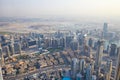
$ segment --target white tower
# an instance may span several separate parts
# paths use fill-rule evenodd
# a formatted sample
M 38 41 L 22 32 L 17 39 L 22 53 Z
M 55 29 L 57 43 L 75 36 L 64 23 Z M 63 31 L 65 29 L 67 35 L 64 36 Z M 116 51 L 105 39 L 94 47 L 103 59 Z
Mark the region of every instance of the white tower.
M 0 80 L 3 80 L 2 72 L 1 69 L 1 65 L 0 67 Z

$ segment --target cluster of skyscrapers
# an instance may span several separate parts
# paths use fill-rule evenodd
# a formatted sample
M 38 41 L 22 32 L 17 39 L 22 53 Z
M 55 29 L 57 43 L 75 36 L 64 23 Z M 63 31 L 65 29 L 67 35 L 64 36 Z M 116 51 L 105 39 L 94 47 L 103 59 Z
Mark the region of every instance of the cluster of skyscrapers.
M 84 59 L 73 58 L 71 62 L 71 66 L 70 75 L 63 75 L 70 78 L 73 80 L 113 80 L 111 79 L 119 80 L 120 74 L 120 48 L 115 44 L 114 43 L 107 45 L 107 47 L 105 50 L 106 45 L 105 44 L 105 39 L 108 39 L 110 34 L 108 31 L 108 24 L 106 23 L 104 23 L 103 31 L 101 32 L 101 36 L 99 39 L 95 39 L 93 38 L 94 36 L 91 37 L 90 33 L 91 34 L 95 34 L 93 33 L 88 32 L 90 31 L 84 30 L 74 32 L 66 31 L 68 32 L 60 31 L 53 33 L 40 34 L 38 33 L 20 34 L 12 34 L 8 36 L 2 35 L 0 37 L 1 42 L 0 43 L 0 49 L 1 65 L 0 70 L 1 68 L 1 67 L 5 65 L 5 59 L 7 58 L 11 58 L 13 55 L 22 54 L 22 51 L 26 51 L 33 50 L 33 51 L 43 49 L 49 50 L 52 49 L 60 49 L 61 51 L 64 50 L 70 49 L 74 52 L 76 52 L 80 55 L 78 56 L 85 56 L 89 58 L 91 60 L 87 61 L 88 60 Z M 114 65 L 112 59 L 107 59 L 106 64 L 102 64 L 103 60 L 103 55 L 105 54 L 109 54 L 110 57 L 116 56 L 118 55 L 117 65 L 114 78 L 111 78 L 113 66 Z M 0 80 L 2 80 L 2 72 L 0 72 Z M 95 54 L 92 54 L 92 52 L 95 52 Z M 90 36 L 87 36 L 88 35 Z

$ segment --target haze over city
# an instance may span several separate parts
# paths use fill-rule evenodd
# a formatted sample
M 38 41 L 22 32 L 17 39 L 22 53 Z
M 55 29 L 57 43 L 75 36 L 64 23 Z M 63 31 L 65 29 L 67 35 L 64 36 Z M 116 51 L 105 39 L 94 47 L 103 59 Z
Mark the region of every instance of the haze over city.
M 0 80 L 120 80 L 120 0 L 0 0 Z
M 3 17 L 3 16 L 6 17 L 6 16 L 9 17 L 40 17 L 51 16 L 56 17 L 57 15 L 57 17 L 61 16 L 76 17 L 105 17 L 109 18 L 120 17 L 120 9 L 119 11 L 120 7 L 120 1 L 118 0 L 0 0 L 0 16 Z

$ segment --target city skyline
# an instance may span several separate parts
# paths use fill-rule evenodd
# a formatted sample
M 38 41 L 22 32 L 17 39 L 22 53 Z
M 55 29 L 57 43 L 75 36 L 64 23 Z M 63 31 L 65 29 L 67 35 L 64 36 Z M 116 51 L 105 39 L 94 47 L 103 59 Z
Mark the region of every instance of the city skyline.
M 119 12 L 120 6 L 120 0 L 0 0 L 0 80 L 120 80 L 120 22 L 120 10 Z

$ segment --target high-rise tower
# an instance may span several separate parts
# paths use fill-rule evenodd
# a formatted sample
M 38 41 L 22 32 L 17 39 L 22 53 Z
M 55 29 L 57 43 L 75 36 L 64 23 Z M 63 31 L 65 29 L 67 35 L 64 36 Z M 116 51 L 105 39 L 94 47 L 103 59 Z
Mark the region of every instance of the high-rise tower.
M 91 37 L 88 42 L 89 47 L 93 48 L 91 47 L 93 47 L 93 41 Z
M 1 61 L 1 65 L 4 65 L 4 56 L 3 56 L 1 44 L 0 45 L 0 53 Z
M 110 56 L 115 56 L 117 52 L 117 45 L 115 44 L 111 44 L 110 49 L 111 47 L 110 52 Z
M 76 76 L 78 72 L 79 60 L 77 58 L 73 58 L 72 61 L 71 67 L 72 75 L 73 80 L 75 80 Z
M 9 46 L 9 50 L 10 50 L 12 56 L 14 53 L 14 44 L 12 42 Z
M 106 66 L 105 71 L 106 69 L 105 73 L 106 71 L 105 76 L 105 80 L 110 80 L 112 69 L 112 60 L 108 60 Z
M 10 53 L 9 48 L 10 47 L 6 46 L 4 47 L 5 51 L 6 54 L 8 55 L 6 56 L 10 58 Z
M 92 76 L 91 65 L 89 64 L 86 69 L 86 79 L 84 80 L 92 80 Z
M 79 68 L 80 72 L 81 73 L 83 74 L 84 73 L 85 65 L 86 63 L 84 59 L 81 59 L 79 63 L 79 67 L 80 69 Z
M 117 63 L 115 76 L 115 80 L 120 80 L 120 47 L 118 48 L 119 52 L 118 50 L 118 56 Z
M 0 43 L 0 57 L 2 57 L 2 48 Z
M 2 72 L 1 69 L 1 65 L 0 67 L 0 80 L 3 80 Z
M 101 65 L 101 63 L 103 52 L 103 41 L 98 41 L 97 43 L 97 47 L 96 60 L 96 65 L 99 66 Z
M 41 46 L 41 39 L 42 38 L 38 37 L 38 48 L 42 47 Z
M 97 78 L 99 78 L 100 72 L 100 68 L 102 59 L 103 51 L 103 41 L 99 40 L 97 43 L 97 49 L 96 58 L 95 65 L 97 72 Z
M 21 44 L 19 43 L 15 43 L 14 45 L 14 49 L 15 53 L 17 53 L 21 54 L 22 53 L 21 50 Z
M 0 46 L 0 54 L 1 58 L 0 62 L 1 60 L 0 65 L 0 80 L 3 80 L 2 71 L 1 71 L 2 59 L 2 52 L 1 43 Z
M 103 36 L 104 38 L 107 37 L 108 29 L 108 24 L 106 23 L 104 23 L 103 30 Z

